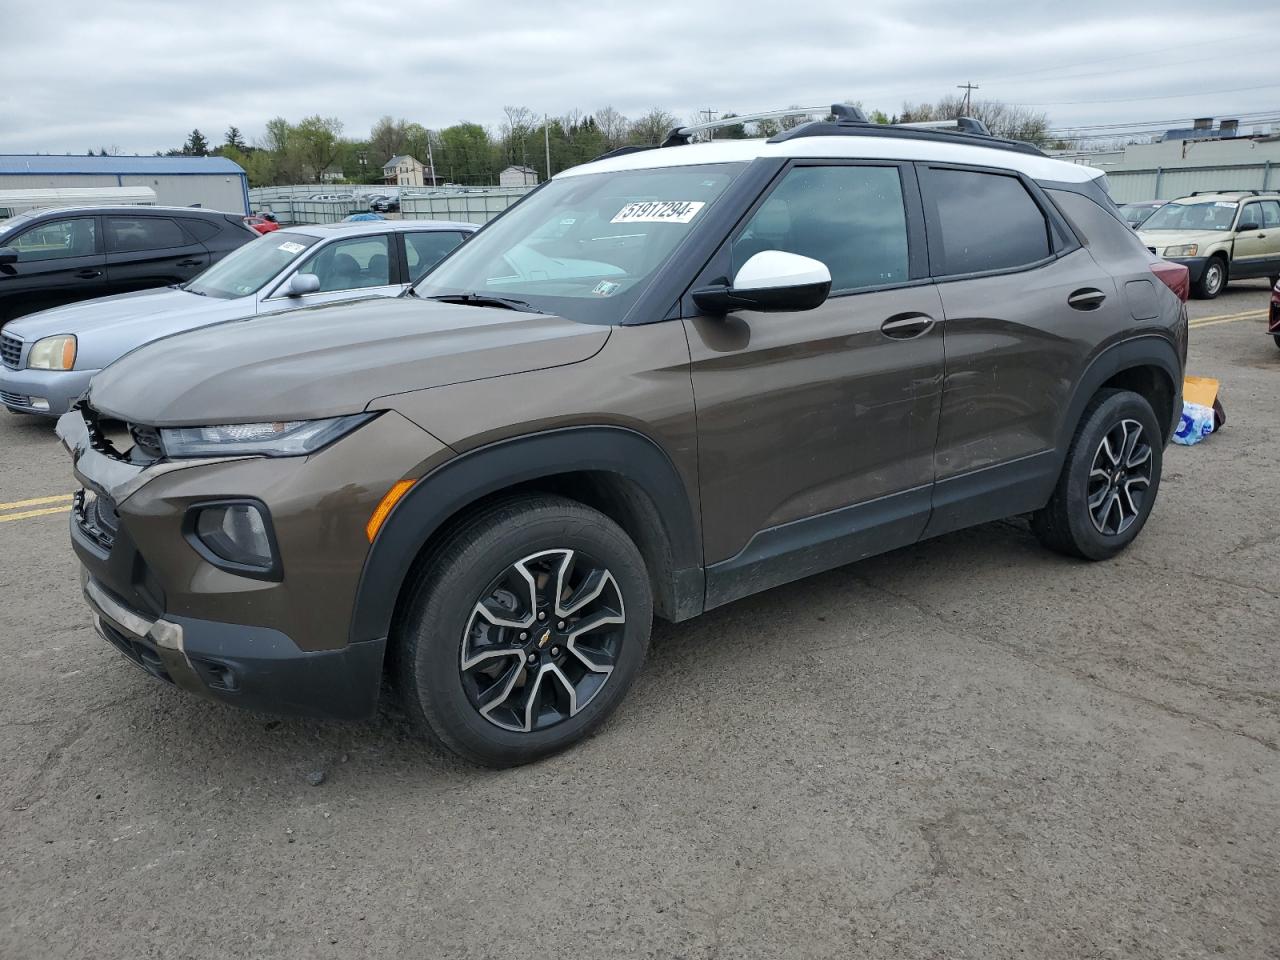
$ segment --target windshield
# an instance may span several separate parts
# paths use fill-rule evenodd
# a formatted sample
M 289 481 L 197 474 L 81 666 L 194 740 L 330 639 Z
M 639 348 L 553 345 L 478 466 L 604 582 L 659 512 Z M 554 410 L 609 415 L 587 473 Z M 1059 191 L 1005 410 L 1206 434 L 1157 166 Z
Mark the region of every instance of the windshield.
M 1160 208 L 1142 224 L 1142 230 L 1217 231 L 1228 231 L 1232 227 L 1238 205 L 1235 201 L 1206 201 L 1193 203 L 1170 203 Z
M 255 293 L 317 241 L 314 237 L 299 234 L 277 231 L 241 246 L 184 285 L 183 289 L 199 294 L 226 299 L 241 297 Z
M 521 302 L 529 308 L 591 323 L 619 323 L 658 270 L 694 226 L 707 216 L 708 209 L 746 165 L 737 163 L 636 170 L 568 177 L 550 181 L 464 244 L 413 288 L 419 297 L 459 296 L 500 297 Z
M 1132 224 L 1139 224 L 1149 217 L 1157 207 L 1142 205 L 1128 205 L 1120 207 L 1120 211 L 1125 220 Z

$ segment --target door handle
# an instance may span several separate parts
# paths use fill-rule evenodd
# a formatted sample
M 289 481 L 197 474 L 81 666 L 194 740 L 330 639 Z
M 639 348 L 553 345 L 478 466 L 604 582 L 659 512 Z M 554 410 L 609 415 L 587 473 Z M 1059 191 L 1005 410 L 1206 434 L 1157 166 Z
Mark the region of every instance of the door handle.
M 1095 310 L 1107 299 L 1103 292 L 1094 288 L 1083 288 L 1072 293 L 1068 299 L 1068 305 L 1074 309 L 1085 311 Z
M 189 258 L 177 262 L 177 265 L 183 267 L 189 267 L 202 265 L 203 260 Z
M 79 270 L 75 274 L 75 278 L 86 279 L 91 279 L 99 277 L 102 275 L 102 271 L 89 268 Z
M 881 332 L 887 337 L 898 340 L 907 340 L 916 338 L 926 333 L 935 323 L 934 319 L 926 314 L 914 313 L 906 313 L 893 316 L 885 320 L 881 326 Z

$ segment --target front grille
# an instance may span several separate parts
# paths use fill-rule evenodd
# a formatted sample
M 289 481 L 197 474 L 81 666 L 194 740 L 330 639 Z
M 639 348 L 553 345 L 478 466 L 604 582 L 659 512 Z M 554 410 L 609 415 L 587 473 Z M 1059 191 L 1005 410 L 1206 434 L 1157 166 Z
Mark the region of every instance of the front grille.
M 149 426 L 130 423 L 129 430 L 137 451 L 132 458 L 136 461 L 140 459 L 136 454 L 142 454 L 141 459 L 151 462 L 161 459 L 164 455 L 160 434 L 157 428 Z
M 0 391 L 0 402 L 17 407 L 30 407 L 30 397 L 28 396 L 4 391 Z
M 10 369 L 18 369 L 20 364 L 23 342 L 19 339 L 8 334 L 0 333 L 0 362 Z

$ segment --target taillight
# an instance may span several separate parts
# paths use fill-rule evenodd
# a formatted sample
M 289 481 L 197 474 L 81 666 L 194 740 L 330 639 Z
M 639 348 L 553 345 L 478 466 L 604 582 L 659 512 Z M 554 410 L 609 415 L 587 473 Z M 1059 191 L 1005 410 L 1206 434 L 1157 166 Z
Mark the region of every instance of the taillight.
M 1167 285 L 1183 303 L 1188 302 L 1190 290 L 1189 270 L 1185 265 L 1164 261 L 1157 261 L 1150 265 L 1151 272 Z

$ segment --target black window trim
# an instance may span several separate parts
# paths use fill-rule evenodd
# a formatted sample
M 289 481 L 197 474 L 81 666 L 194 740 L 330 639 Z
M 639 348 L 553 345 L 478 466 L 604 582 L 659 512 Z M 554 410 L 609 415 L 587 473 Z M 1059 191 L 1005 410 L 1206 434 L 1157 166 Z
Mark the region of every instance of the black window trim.
M 1019 171 L 999 167 L 941 162 L 917 161 L 920 188 L 924 207 L 931 280 L 941 283 L 1020 273 L 1041 268 L 1082 248 L 1082 244 L 1067 220 L 1041 186 L 1032 178 Z M 943 271 L 944 257 L 936 201 L 927 188 L 929 170 L 948 170 L 1005 176 L 1017 179 L 1024 187 L 1046 220 L 1050 252 L 1049 256 L 1022 265 L 960 274 L 948 274 Z
M 929 275 L 924 212 L 920 188 L 914 162 L 872 158 L 796 157 L 780 165 L 775 175 L 763 185 L 753 200 L 725 234 L 708 261 L 688 285 L 682 299 L 682 314 L 687 317 L 700 315 L 701 311 L 692 301 L 689 291 L 699 286 L 730 282 L 732 244 L 757 211 L 781 184 L 791 170 L 801 167 L 836 167 L 840 166 L 894 168 L 898 170 L 902 189 L 908 245 L 908 279 L 903 281 L 844 289 L 832 289 L 827 300 L 926 285 L 934 281 Z

